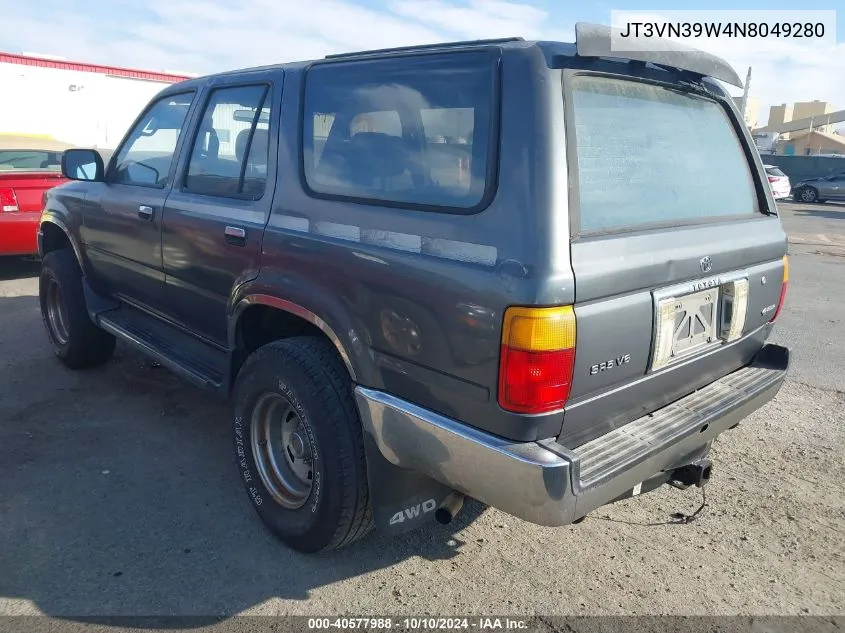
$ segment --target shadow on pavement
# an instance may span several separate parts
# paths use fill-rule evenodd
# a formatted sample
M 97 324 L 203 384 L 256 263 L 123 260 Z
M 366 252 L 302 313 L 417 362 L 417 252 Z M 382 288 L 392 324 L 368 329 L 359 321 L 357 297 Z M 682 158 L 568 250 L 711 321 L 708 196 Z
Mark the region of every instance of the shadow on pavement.
M 40 268 L 40 260 L 33 258 L 12 257 L 4 256 L 0 258 L 0 281 L 13 280 L 39 276 Z
M 201 616 L 216 621 L 276 598 L 304 602 L 318 589 L 320 610 L 332 610 L 331 584 L 393 566 L 412 557 L 435 561 L 456 557 L 465 543 L 455 536 L 483 511 L 483 505 L 471 501 L 449 526 L 434 525 L 400 537 L 386 538 L 374 532 L 352 546 L 336 552 L 306 556 L 289 551 L 262 526 L 242 487 L 233 458 L 230 409 L 119 343 L 114 360 L 99 368 L 75 372 L 64 368 L 53 357 L 40 321 L 36 297 L 0 297 L 0 498 L 0 598 L 27 601 L 43 613 L 72 621 L 113 616 Z M 398 605 L 396 591 L 414 591 L 414 578 L 400 578 L 361 598 L 362 605 Z M 202 624 L 197 619 L 176 620 L 164 618 L 145 625 L 193 628 Z M 287 604 L 285 608 L 301 611 L 305 609 Z
M 845 207 L 840 206 L 829 208 L 823 208 L 828 206 L 826 203 L 824 206 L 820 205 L 813 207 L 805 207 L 798 209 L 793 212 L 796 217 L 812 217 L 830 219 L 840 219 L 845 220 Z

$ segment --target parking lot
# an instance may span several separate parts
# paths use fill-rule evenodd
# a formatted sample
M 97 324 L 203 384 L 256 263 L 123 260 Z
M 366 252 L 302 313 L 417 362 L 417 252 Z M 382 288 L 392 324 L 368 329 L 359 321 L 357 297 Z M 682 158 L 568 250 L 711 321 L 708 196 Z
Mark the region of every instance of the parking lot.
M 644 497 L 600 509 L 579 525 L 554 530 L 528 524 L 473 503 L 449 526 L 433 526 L 402 538 L 385 539 L 374 533 L 344 551 L 308 557 L 290 552 L 268 534 L 251 508 L 231 461 L 230 410 L 120 344 L 114 362 L 95 370 L 71 373 L 54 360 L 42 327 L 37 298 L 37 264 L 13 260 L 0 264 L 0 614 L 47 614 L 73 618 L 87 615 L 382 614 L 845 614 L 845 386 L 845 205 L 784 205 L 780 209 L 790 240 L 790 279 L 786 306 L 773 339 L 792 350 L 790 377 L 777 398 L 715 443 L 713 480 L 706 490 L 707 506 L 692 524 L 672 523 L 672 512 L 692 513 L 701 503 L 702 491 L 665 488 Z

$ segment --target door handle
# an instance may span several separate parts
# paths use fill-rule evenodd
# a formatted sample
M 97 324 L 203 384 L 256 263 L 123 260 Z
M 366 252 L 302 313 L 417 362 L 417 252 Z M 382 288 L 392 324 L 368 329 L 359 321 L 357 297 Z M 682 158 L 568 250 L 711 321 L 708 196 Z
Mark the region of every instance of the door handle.
M 138 217 L 144 220 L 151 220 L 153 216 L 153 207 L 146 205 L 140 205 L 138 208 Z
M 242 246 L 246 245 L 246 233 L 244 229 L 238 227 L 226 226 L 224 230 L 224 235 L 226 242 L 233 245 Z

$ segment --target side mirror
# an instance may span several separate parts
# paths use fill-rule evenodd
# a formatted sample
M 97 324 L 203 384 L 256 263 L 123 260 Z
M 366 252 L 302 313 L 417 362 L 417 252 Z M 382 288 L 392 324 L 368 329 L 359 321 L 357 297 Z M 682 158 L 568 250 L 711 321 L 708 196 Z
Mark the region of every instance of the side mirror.
M 70 149 L 64 151 L 62 158 L 61 165 L 62 174 L 67 178 L 74 180 L 89 181 L 103 181 L 104 177 L 104 165 L 102 157 L 96 150 L 90 149 Z

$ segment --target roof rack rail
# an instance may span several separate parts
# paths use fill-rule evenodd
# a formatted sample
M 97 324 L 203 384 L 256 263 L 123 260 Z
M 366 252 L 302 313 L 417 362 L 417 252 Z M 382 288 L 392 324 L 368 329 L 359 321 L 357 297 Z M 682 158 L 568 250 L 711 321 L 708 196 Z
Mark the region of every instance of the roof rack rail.
M 524 37 L 507 37 L 509 38 L 486 39 L 461 41 L 419 45 L 406 46 L 345 53 L 339 53 L 326 55 L 324 59 L 333 59 L 399 52 L 422 50 L 427 50 L 441 48 L 450 48 L 472 46 L 489 45 L 513 42 L 525 41 Z

